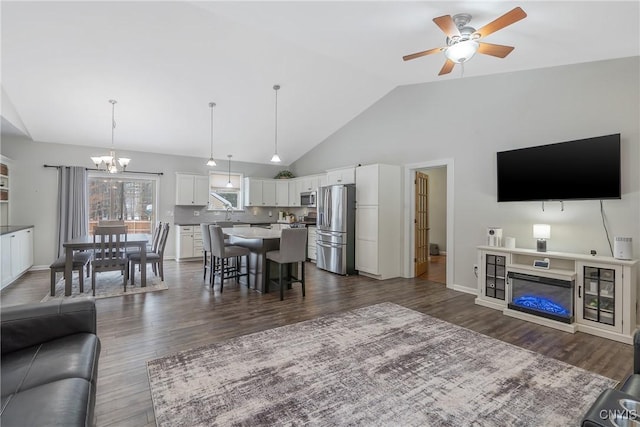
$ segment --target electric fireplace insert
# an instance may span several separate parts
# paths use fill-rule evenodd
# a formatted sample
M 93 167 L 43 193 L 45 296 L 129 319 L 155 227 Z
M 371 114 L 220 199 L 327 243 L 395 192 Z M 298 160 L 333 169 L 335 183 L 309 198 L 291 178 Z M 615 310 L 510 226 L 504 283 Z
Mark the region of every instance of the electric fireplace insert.
M 572 323 L 574 316 L 574 281 L 537 276 L 513 272 L 509 272 L 508 277 L 511 287 L 511 300 L 507 303 L 510 309 L 516 310 L 558 321 L 566 323 Z

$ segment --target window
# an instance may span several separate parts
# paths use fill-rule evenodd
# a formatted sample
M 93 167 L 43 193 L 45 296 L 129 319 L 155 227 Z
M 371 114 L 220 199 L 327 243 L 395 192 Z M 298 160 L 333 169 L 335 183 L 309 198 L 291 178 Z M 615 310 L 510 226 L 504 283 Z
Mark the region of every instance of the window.
M 243 176 L 242 174 L 234 173 L 229 174 L 225 173 L 221 173 L 211 172 L 209 176 L 209 183 L 210 191 L 216 193 L 224 199 L 230 202 L 233 209 L 236 210 L 241 210 L 243 206 L 242 188 Z M 208 210 L 227 210 L 224 202 L 209 194 L 209 201 Z M 227 186 L 230 181 L 231 187 Z
M 95 173 L 89 174 L 88 181 L 89 225 L 89 231 L 91 235 L 99 220 L 111 220 L 124 219 L 130 233 L 138 233 L 151 234 L 157 217 L 156 200 L 157 178 L 130 178 L 125 175 L 111 176 L 104 174 Z

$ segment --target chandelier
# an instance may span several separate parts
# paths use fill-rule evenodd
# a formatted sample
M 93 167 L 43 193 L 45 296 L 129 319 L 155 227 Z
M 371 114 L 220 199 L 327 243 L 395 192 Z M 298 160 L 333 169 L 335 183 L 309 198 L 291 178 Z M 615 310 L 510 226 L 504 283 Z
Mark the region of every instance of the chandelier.
M 131 159 L 123 157 L 117 159 L 114 146 L 114 131 L 116 126 L 115 117 L 115 105 L 117 101 L 112 99 L 108 102 L 112 104 L 112 122 L 111 149 L 108 154 L 110 155 L 90 157 L 98 170 L 104 170 L 110 173 L 119 173 L 118 163 L 124 172 Z

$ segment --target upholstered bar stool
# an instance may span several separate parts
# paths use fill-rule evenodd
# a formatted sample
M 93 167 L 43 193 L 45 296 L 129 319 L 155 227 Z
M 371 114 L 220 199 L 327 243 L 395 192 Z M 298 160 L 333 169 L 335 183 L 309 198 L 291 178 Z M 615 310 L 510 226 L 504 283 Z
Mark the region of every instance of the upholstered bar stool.
M 212 249 L 210 232 L 209 231 L 209 227 L 210 223 L 200 223 L 203 245 L 203 280 L 206 280 L 207 270 L 211 270 L 212 261 L 211 258 L 211 249 Z
M 225 278 L 235 278 L 238 284 L 240 277 L 249 275 L 249 258 L 250 250 L 244 247 L 232 245 L 225 245 L 224 234 L 221 227 L 216 225 L 210 225 L 209 227 L 211 242 L 211 248 L 212 258 L 211 269 L 212 273 L 210 282 L 212 288 L 214 285 L 216 272 L 220 275 L 220 291 L 222 292 Z M 242 262 L 240 258 L 245 257 L 245 262 L 246 268 L 245 273 L 241 273 Z M 224 262 L 232 259 L 235 259 L 235 263 L 226 262 L 226 266 Z M 247 286 L 249 286 L 248 279 Z
M 305 264 L 307 240 L 307 232 L 306 228 L 290 228 L 282 230 L 279 250 L 266 252 L 266 270 L 265 293 L 268 293 L 271 282 L 276 283 L 270 279 L 270 262 L 275 262 L 279 264 L 279 274 L 278 283 L 280 287 L 280 300 L 283 300 L 285 285 L 289 288 L 292 283 L 299 282 L 302 286 L 302 295 L 305 296 Z M 291 268 L 292 264 L 296 264 L 301 263 L 300 278 L 292 277 Z M 283 269 L 286 264 L 287 270 L 287 276 L 285 279 Z

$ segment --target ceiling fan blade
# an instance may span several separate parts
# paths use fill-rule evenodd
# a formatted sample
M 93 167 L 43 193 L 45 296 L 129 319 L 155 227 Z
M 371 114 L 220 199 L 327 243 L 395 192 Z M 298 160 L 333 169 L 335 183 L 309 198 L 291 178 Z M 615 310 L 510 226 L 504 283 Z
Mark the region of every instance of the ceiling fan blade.
M 510 46 L 502 45 L 492 44 L 481 42 L 479 42 L 478 52 L 483 54 L 490 55 L 496 57 L 503 58 L 507 56 L 510 52 L 514 50 L 514 47 Z
M 438 17 L 434 18 L 433 20 L 448 37 L 458 36 L 459 38 L 460 33 L 450 14 Z
M 517 7 L 486 25 L 476 31 L 473 35 L 478 35 L 480 38 L 485 37 L 497 31 L 522 19 L 528 15 L 519 7 Z
M 419 52 L 412 54 L 404 56 L 403 55 L 403 60 L 406 61 L 424 56 L 436 53 L 438 53 L 443 49 L 441 48 L 433 48 L 435 49 L 430 49 L 425 51 Z
M 441 69 L 438 75 L 442 75 L 450 73 L 453 69 L 455 65 L 456 64 L 452 61 L 448 59 L 447 59 L 445 63 Z

